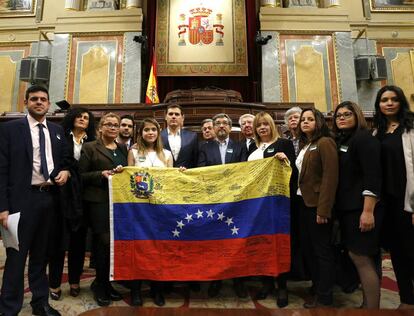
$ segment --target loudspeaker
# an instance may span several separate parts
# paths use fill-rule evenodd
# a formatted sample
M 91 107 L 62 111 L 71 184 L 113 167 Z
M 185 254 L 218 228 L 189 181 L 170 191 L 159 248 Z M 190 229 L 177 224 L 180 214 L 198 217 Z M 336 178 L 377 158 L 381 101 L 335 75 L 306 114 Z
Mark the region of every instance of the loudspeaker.
M 20 80 L 29 82 L 34 83 L 44 83 L 49 81 L 50 77 L 51 60 L 47 57 L 29 57 L 21 59 L 20 76 Z
M 378 81 L 381 80 L 386 80 L 387 78 L 387 74 L 386 61 L 385 57 L 381 56 L 372 56 L 371 59 L 371 76 L 372 80 Z
M 357 56 L 354 60 L 356 79 L 357 81 L 364 80 L 369 80 L 370 78 L 370 57 L 368 56 Z

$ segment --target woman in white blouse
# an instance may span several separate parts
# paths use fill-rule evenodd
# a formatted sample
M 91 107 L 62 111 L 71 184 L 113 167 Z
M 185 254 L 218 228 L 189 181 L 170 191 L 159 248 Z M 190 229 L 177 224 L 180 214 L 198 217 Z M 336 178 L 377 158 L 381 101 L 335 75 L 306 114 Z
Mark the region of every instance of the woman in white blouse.
M 169 167 L 173 167 L 173 158 L 171 152 L 163 148 L 162 141 L 160 135 L 161 130 L 160 126 L 156 120 L 152 118 L 145 118 L 139 128 L 138 131 L 137 143 L 132 146 L 128 154 L 128 166 L 147 167 L 156 167 L 160 168 Z M 162 306 L 166 303 L 162 293 L 163 287 L 163 282 L 152 282 L 151 287 L 151 295 L 156 305 Z M 140 288 L 141 284 L 140 281 L 135 281 L 132 286 Z M 140 299 L 140 302 L 142 306 L 142 299 Z
M 128 156 L 128 166 L 149 167 L 173 167 L 173 160 L 171 152 L 163 148 L 162 141 L 160 135 L 160 126 L 156 120 L 151 118 L 145 118 L 143 121 L 138 131 L 137 143 L 132 146 Z
M 295 153 L 293 143 L 289 140 L 280 137 L 273 119 L 267 112 L 260 112 L 255 117 L 253 123 L 253 129 L 255 141 L 257 145 L 257 149 L 248 156 L 248 161 L 266 158 L 274 156 L 276 158 L 282 161 L 289 160 L 291 167 L 292 165 L 291 187 L 290 192 L 295 192 L 293 186 L 296 184 L 297 172 L 294 164 L 295 160 Z M 288 305 L 287 278 L 287 273 L 283 273 L 277 276 L 278 291 L 276 303 L 281 308 Z M 273 290 L 273 277 L 262 277 L 263 287 L 256 295 L 256 299 L 265 299 L 269 293 Z

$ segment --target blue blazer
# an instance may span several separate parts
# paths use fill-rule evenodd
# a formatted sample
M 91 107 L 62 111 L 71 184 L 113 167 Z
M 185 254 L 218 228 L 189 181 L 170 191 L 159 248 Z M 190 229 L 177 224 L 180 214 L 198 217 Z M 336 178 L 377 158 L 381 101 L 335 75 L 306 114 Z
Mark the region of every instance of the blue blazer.
M 33 148 L 29 124 L 27 118 L 22 118 L 0 124 L 0 212 L 6 210 L 13 213 L 30 209 L 31 203 L 26 198 L 31 188 L 33 161 Z M 70 159 L 67 142 L 62 127 L 47 120 L 48 131 L 50 135 L 54 165 L 54 169 L 49 176 L 53 180 L 61 170 L 67 170 Z
M 197 166 L 198 152 L 198 141 L 197 134 L 191 131 L 186 130 L 181 128 L 181 147 L 176 161 L 173 156 L 173 167 L 180 167 L 182 166 L 188 168 L 193 168 Z M 168 139 L 168 133 L 166 128 L 161 133 L 161 137 L 163 144 L 164 148 L 171 151 L 171 148 Z
M 218 165 L 222 164 L 220 152 L 218 143 L 215 141 L 211 141 L 204 144 L 201 148 L 199 154 L 198 167 Z M 245 143 L 236 142 L 230 139 L 229 141 L 225 158 L 225 164 L 231 163 L 242 162 L 247 160 L 247 149 Z

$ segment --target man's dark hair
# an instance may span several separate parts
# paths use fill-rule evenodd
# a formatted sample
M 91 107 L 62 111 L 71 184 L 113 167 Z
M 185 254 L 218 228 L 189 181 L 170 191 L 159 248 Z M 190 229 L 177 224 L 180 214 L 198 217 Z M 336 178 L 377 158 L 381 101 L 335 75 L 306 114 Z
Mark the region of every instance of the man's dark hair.
M 134 121 L 133 117 L 129 114 L 124 114 L 126 115 L 121 116 L 120 120 L 121 119 L 122 122 L 122 119 L 128 119 L 132 121 L 133 123 Z
M 31 93 L 33 93 L 41 91 L 42 92 L 46 93 L 49 100 L 49 93 L 47 89 L 47 88 L 44 87 L 39 85 L 32 85 L 26 90 L 25 95 L 25 100 L 28 100 L 30 92 Z
M 176 103 L 172 104 L 171 104 L 167 106 L 167 113 L 169 109 L 174 108 L 178 108 L 180 111 L 181 115 L 183 115 L 183 112 L 182 107 L 178 104 L 174 104 Z

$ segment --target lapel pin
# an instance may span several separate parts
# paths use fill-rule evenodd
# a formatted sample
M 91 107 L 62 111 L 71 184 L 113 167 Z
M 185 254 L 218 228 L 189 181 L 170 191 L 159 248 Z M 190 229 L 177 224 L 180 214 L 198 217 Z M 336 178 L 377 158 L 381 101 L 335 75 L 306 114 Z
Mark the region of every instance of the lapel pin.
M 59 141 L 61 138 L 60 134 L 57 134 L 56 137 Z

